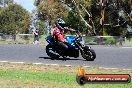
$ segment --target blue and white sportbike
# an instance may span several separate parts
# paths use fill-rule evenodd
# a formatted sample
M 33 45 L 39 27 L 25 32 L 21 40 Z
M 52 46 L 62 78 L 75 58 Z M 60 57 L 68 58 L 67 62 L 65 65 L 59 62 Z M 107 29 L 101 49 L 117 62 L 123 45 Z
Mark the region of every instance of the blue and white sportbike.
M 82 57 L 87 61 L 94 61 L 95 57 L 96 59 L 96 54 L 94 50 L 90 47 L 86 45 L 85 46 L 82 42 L 82 36 L 80 36 L 77 32 L 78 36 L 79 37 L 71 36 L 67 36 L 66 39 L 69 43 L 68 44 L 68 50 L 64 53 L 63 54 L 64 56 L 62 56 L 61 48 L 58 47 L 60 46 L 57 46 L 55 41 L 54 41 L 53 37 L 49 36 L 46 37 L 46 42 L 47 40 L 48 44 L 46 47 L 46 51 L 47 55 L 53 59 L 58 58 L 61 56 L 64 57 L 65 55 L 65 57 L 69 56 L 70 57 L 75 57 L 75 58 L 79 57 L 79 53 L 81 53 Z

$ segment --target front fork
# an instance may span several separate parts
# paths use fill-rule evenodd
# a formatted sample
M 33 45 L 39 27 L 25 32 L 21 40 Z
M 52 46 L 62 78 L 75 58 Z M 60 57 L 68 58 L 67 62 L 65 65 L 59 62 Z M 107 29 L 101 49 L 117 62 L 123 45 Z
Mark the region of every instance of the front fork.
M 89 50 L 92 48 L 89 46 L 82 45 L 81 43 L 77 43 L 77 45 L 81 53 L 81 54 L 85 54 L 86 52 L 85 53 L 84 49 Z
M 81 53 L 81 54 L 86 52 L 84 52 L 85 47 L 89 47 L 87 48 L 91 49 L 91 47 L 87 46 L 84 45 L 79 42 L 76 42 L 76 44 L 78 47 Z

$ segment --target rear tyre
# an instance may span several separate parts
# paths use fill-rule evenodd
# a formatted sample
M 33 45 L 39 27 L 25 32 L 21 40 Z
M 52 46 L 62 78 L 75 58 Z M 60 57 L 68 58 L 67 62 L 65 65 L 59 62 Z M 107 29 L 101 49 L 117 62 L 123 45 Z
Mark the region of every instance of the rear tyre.
M 49 57 L 51 57 L 52 60 L 60 57 L 58 56 L 60 55 L 57 55 L 53 47 L 54 46 L 52 46 L 48 44 L 46 47 L 46 52 Z
M 94 61 L 95 57 L 96 59 L 96 54 L 94 50 L 92 49 L 87 48 L 89 47 L 85 47 L 83 52 L 82 53 L 82 57 L 88 61 Z

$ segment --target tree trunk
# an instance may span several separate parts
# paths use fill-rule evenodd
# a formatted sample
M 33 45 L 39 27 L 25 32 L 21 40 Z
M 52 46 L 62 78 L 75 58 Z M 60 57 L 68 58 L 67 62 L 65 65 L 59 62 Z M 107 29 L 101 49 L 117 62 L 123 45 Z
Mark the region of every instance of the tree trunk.
M 92 28 L 91 29 L 92 32 L 95 36 L 96 34 L 95 27 L 94 23 L 92 19 L 92 16 L 83 5 L 80 4 L 80 5 L 85 11 L 89 17 L 89 23 L 90 23 Z
M 77 3 L 74 1 L 76 0 L 72 0 L 74 4 L 75 5 L 77 10 L 78 10 L 78 13 L 80 17 L 85 24 L 85 25 L 91 29 L 92 29 L 92 27 L 83 17 L 81 12 L 79 8 L 79 4 L 78 6 Z M 87 31 L 91 34 L 92 34 L 90 30 Z
M 100 33 L 98 33 L 102 36 L 103 36 L 104 26 L 104 17 L 105 13 L 104 15 L 105 11 L 105 8 L 103 8 L 102 10 L 101 8 L 101 13 L 100 26 Z

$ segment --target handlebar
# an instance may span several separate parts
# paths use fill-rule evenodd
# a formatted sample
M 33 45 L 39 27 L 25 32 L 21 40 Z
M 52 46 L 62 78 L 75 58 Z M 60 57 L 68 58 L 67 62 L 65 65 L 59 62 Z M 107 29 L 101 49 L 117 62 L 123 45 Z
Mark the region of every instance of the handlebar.
M 78 33 L 79 32 L 75 33 L 79 36 L 75 39 L 74 43 L 76 41 L 82 41 L 82 35 L 81 37 L 80 32 Z
M 78 36 L 75 40 L 75 41 L 80 39 L 81 38 L 82 40 L 81 32 L 80 34 L 79 30 L 72 29 L 72 28 L 65 27 L 63 28 L 69 31 L 75 32 L 76 36 Z

